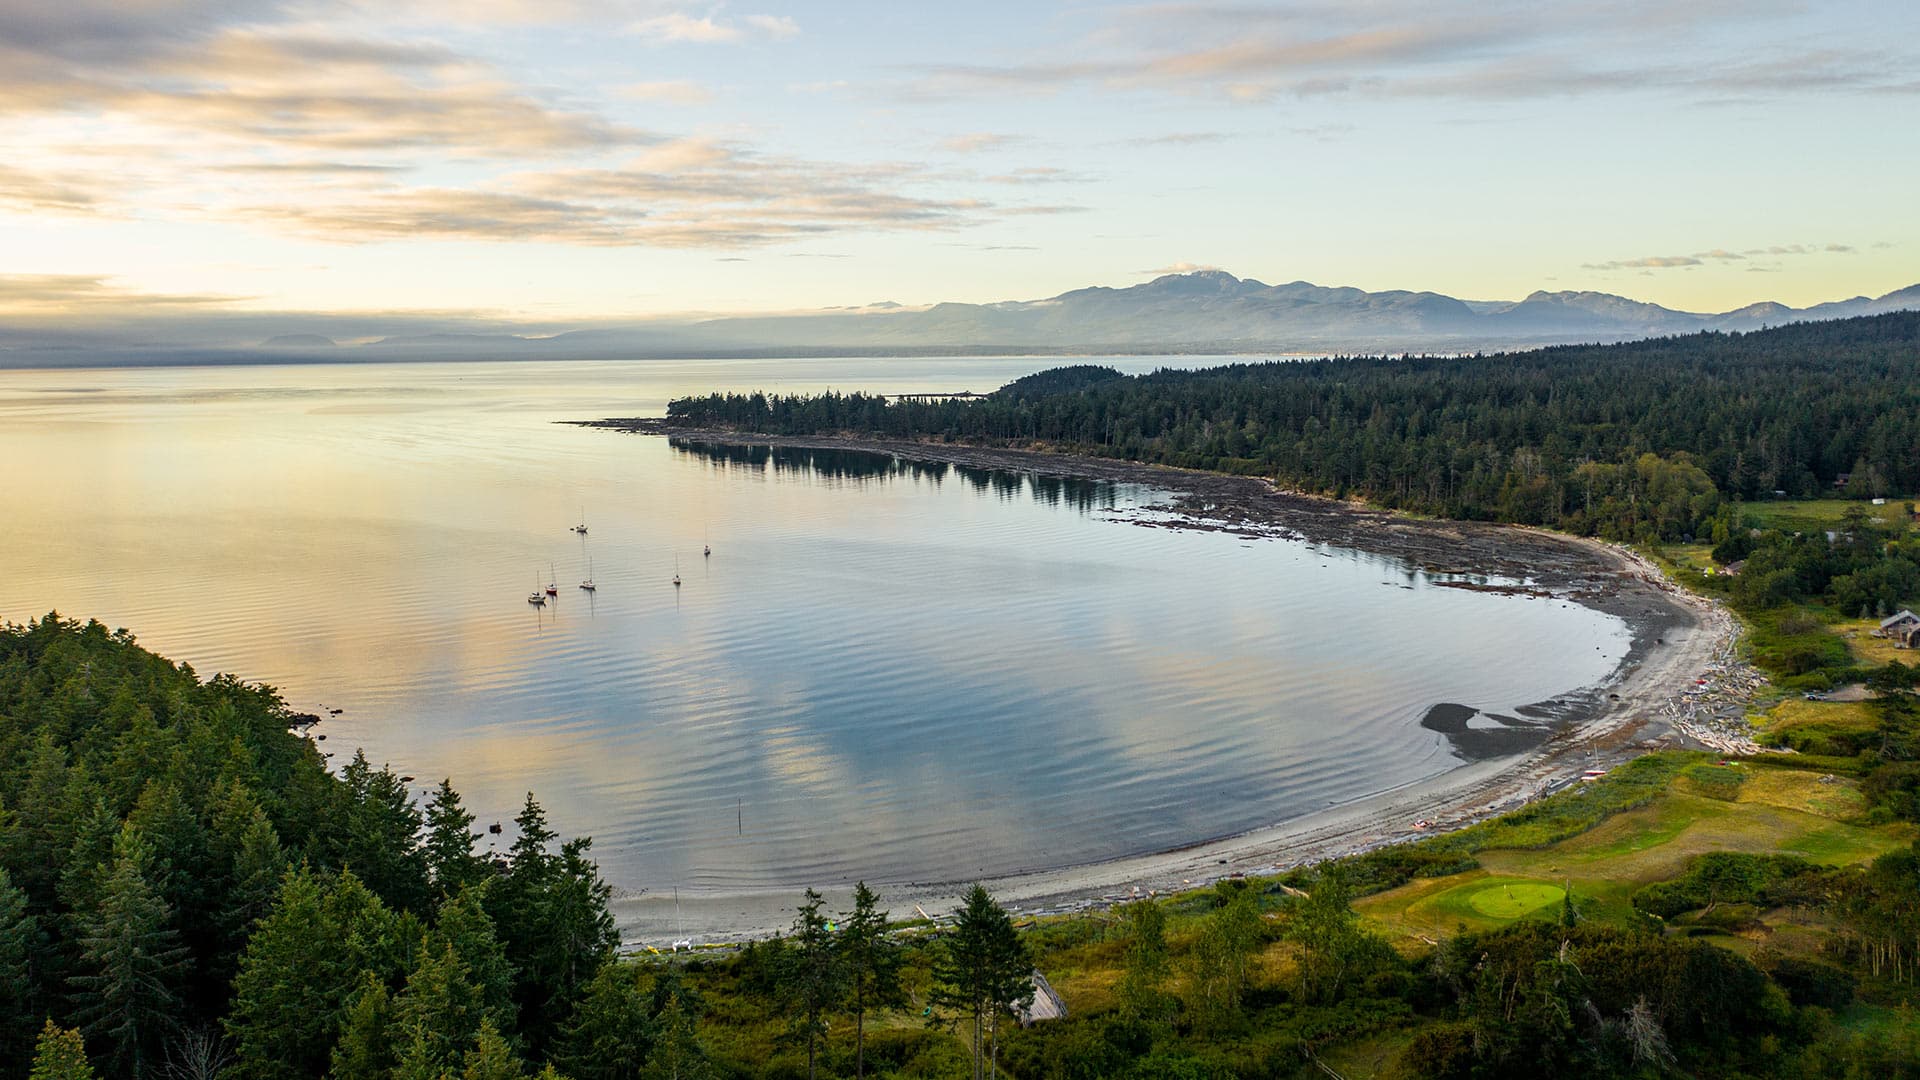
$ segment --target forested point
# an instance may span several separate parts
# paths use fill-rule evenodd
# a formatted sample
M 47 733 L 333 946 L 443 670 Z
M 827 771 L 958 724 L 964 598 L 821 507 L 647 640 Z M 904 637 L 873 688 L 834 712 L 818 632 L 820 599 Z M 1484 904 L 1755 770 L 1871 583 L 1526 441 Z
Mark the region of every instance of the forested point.
M 559 842 L 530 796 L 508 854 L 488 859 L 454 790 L 443 781 L 418 803 L 403 778 L 358 756 L 334 773 L 272 690 L 223 675 L 209 680 L 138 647 L 128 633 L 50 617 L 0 632 L 0 1076 L 55 1080 L 96 1077 L 362 1080 L 887 1077 L 1126 1078 L 1322 1077 L 1325 1053 L 1365 1051 L 1384 1077 L 1538 1077 L 1542 1068 L 1595 1077 L 1900 1077 L 1917 1065 L 1911 1006 L 1920 994 L 1920 846 L 1899 846 L 1864 864 L 1724 851 L 1691 861 L 1681 875 L 1618 897 L 1566 895 L 1508 926 L 1448 928 L 1395 944 L 1354 910 L 1357 897 L 1473 869 L 1494 850 L 1548 849 L 1694 782 L 1699 791 L 1743 782 L 1697 754 L 1649 755 L 1607 778 L 1474 828 L 1257 882 L 1241 881 L 1101 913 L 1018 924 L 977 885 L 945 925 L 893 924 L 863 884 L 850 912 L 830 913 L 810 890 L 788 934 L 717 957 L 621 957 L 586 840 Z M 1735 952 L 1696 933 L 1730 933 L 1771 907 L 1797 912 L 1792 951 Z M 1074 985 L 1070 1015 L 1026 1026 L 1039 968 Z M 1913 697 L 1893 684 L 1881 743 L 1914 742 Z M 1877 837 L 1916 807 L 1882 797 Z
M 1625 541 L 1673 540 L 1709 532 L 1730 501 L 1833 492 L 1869 497 L 1920 491 L 1920 313 L 1906 312 L 1733 334 L 1713 332 L 1603 346 L 1569 346 L 1469 357 L 1359 357 L 1241 364 L 1131 376 L 1090 364 L 1039 372 L 972 400 L 889 399 L 860 393 L 793 396 L 722 394 L 675 400 L 668 405 L 669 424 L 785 435 L 844 434 L 1048 448 L 1149 463 L 1271 477 L 1286 487 L 1440 516 L 1541 525 Z

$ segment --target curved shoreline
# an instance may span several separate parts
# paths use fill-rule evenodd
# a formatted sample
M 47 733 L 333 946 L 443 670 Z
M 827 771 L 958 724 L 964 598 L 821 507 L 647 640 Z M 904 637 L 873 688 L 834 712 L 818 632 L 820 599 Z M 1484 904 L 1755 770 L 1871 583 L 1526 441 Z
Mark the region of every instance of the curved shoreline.
M 1611 766 L 1652 748 L 1702 744 L 1679 719 L 1675 703 L 1703 675 L 1730 659 L 1737 628 L 1725 609 L 1680 590 L 1643 556 L 1604 542 L 1523 527 L 1409 518 L 1346 502 L 1279 490 L 1264 480 L 1049 452 L 836 437 L 788 437 L 668 427 L 655 418 L 571 422 L 583 426 L 707 443 L 869 451 L 936 463 L 1147 485 L 1170 493 L 1175 520 L 1137 524 L 1279 535 L 1401 559 L 1435 576 L 1503 578 L 1515 585 L 1466 581 L 1461 587 L 1550 596 L 1621 617 L 1633 636 L 1628 652 L 1608 678 L 1528 707 L 1527 714 L 1552 728 L 1542 744 L 1522 754 L 1468 760 L 1435 776 L 1253 830 L 1157 852 L 1004 876 L 983 882 L 1012 909 L 1029 912 L 1078 910 L 1243 874 L 1269 873 L 1462 827 L 1577 782 L 1582 770 Z M 789 924 L 798 892 L 780 888 L 727 894 L 632 895 L 615 898 L 613 909 L 627 942 L 665 947 L 674 940 L 733 941 L 780 931 Z M 878 887 L 897 918 L 909 917 L 916 905 L 934 916 L 951 909 L 969 882 L 924 882 Z M 851 902 L 830 888 L 829 905 Z M 1422 832 L 1411 825 L 1423 818 L 1432 826 Z

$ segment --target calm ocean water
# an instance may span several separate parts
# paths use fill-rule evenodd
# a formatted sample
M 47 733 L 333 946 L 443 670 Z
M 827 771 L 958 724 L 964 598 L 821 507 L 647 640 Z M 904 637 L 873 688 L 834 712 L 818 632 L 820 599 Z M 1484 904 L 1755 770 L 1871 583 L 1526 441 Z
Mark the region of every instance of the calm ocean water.
M 1114 513 L 1156 501 L 1150 489 L 910 466 L 872 455 L 714 451 L 557 424 L 560 420 L 660 413 L 670 395 L 710 389 L 986 390 L 1055 361 L 993 359 L 353 365 L 0 373 L 0 617 L 20 621 L 53 610 L 132 629 L 148 647 L 194 666 L 275 684 L 295 707 L 345 709 L 319 727 L 338 763 L 357 747 L 426 783 L 449 775 L 485 823 L 508 819 L 531 789 L 563 835 L 591 834 L 606 877 L 621 888 L 733 890 L 839 883 L 955 880 L 1152 851 L 1258 826 L 1442 772 L 1458 763 L 1440 735 L 1417 725 L 1430 705 L 1454 701 L 1500 712 L 1603 678 L 1628 645 L 1619 620 L 1570 606 L 1436 587 L 1389 561 L 1301 544 L 1127 525 Z M 552 577 L 561 594 L 546 610 L 525 601 Z M 1117 365 L 1141 371 L 1183 360 L 1130 357 Z M 590 557 L 598 593 L 579 591 Z

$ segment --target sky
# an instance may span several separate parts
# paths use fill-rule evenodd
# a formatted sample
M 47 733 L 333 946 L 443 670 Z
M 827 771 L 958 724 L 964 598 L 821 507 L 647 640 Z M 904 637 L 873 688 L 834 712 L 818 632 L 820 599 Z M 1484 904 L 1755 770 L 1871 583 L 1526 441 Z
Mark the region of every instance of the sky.
M 1468 299 L 1516 299 L 1536 289 L 1593 289 L 1702 312 L 1773 299 L 1796 307 L 1920 282 L 1920 5 L 1908 0 L 1311 0 L 1265 3 L 677 3 L 672 0 L 0 0 L 0 320 L 73 321 L 169 312 L 393 312 L 567 323 L 850 305 L 1027 299 L 1204 266 L 1276 282 L 1433 290 Z

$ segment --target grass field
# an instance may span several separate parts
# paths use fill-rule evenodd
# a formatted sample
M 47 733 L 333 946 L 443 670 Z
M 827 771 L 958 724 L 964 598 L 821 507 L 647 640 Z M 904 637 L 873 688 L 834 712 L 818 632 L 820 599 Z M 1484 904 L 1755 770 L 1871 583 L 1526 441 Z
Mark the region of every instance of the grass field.
M 1875 636 L 1870 632 L 1878 628 L 1879 619 L 1848 619 L 1832 625 L 1831 629 L 1845 640 L 1854 657 L 1861 663 L 1877 665 L 1896 660 L 1910 666 L 1920 663 L 1920 651 L 1898 647 L 1893 641 Z
M 1906 517 L 1909 500 L 1890 498 L 1885 505 L 1875 506 L 1864 500 L 1842 499 L 1762 501 L 1743 504 L 1742 508 L 1747 519 L 1756 527 L 1784 529 L 1788 531 L 1813 532 L 1835 528 L 1843 521 L 1849 507 L 1863 508 L 1871 519 L 1890 523 Z
M 1666 791 L 1645 805 L 1613 815 L 1589 831 L 1539 848 L 1489 848 L 1478 853 L 1481 868 L 1443 877 L 1423 879 L 1357 901 L 1356 910 L 1407 948 L 1415 948 L 1461 929 L 1487 930 L 1522 918 L 1560 918 L 1563 889 L 1571 889 L 1580 917 L 1625 925 L 1638 918 L 1630 901 L 1639 886 L 1679 876 L 1693 857 L 1712 851 L 1794 854 L 1833 866 L 1862 863 L 1912 842 L 1916 831 L 1913 825 L 1869 825 L 1860 820 L 1866 804 L 1856 785 L 1842 778 L 1824 782 L 1818 771 L 1735 765 L 1746 775 L 1731 799 L 1689 793 L 1685 774 L 1677 775 Z M 1779 914 L 1780 943 L 1789 945 L 1793 937 L 1788 915 Z

